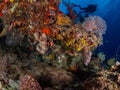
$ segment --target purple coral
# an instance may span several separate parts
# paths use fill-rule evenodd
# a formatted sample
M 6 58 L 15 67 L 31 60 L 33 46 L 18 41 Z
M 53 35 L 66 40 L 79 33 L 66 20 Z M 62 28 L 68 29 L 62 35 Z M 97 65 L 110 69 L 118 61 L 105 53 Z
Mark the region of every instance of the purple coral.
M 38 82 L 37 83 L 37 79 L 36 81 L 32 76 L 27 74 L 27 75 L 22 76 L 20 79 L 20 90 L 42 90 L 42 89 Z
M 88 65 L 91 59 L 92 53 L 87 47 L 84 47 L 83 50 L 84 63 L 86 66 Z
M 102 36 L 105 32 L 107 27 L 106 23 L 101 17 L 97 16 L 88 16 L 90 17 L 86 18 L 82 25 L 85 29 L 86 31 L 90 31 L 100 36 Z

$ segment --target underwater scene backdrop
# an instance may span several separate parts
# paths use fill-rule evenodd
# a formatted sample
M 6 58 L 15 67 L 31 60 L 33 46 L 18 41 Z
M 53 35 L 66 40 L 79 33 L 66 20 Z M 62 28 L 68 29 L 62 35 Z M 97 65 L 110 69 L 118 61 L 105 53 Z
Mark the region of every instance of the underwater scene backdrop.
M 120 42 L 120 22 L 119 24 L 120 17 L 120 13 L 119 9 L 120 5 L 120 0 L 58 0 L 0 0 L 0 90 L 120 90 Z

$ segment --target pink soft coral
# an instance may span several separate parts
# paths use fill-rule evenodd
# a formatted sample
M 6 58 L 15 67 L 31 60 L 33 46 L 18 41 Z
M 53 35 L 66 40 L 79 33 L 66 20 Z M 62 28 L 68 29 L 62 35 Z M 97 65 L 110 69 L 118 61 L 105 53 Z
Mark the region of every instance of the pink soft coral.
M 105 33 L 106 29 L 106 23 L 101 17 L 97 16 L 88 16 L 90 17 L 86 18 L 82 25 L 85 29 L 87 31 L 93 32 L 94 33 L 100 36 L 101 36 Z
M 32 76 L 27 74 L 27 75 L 22 76 L 20 79 L 20 90 L 42 90 L 42 89 L 37 81 L 38 80 L 35 80 Z
M 86 66 L 88 65 L 91 59 L 92 53 L 87 47 L 84 47 L 83 51 L 84 63 Z

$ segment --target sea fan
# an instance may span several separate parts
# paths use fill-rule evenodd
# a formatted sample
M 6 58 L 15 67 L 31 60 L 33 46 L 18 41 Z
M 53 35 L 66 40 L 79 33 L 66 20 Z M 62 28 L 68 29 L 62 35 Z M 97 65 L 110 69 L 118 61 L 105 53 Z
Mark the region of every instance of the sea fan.
M 86 18 L 82 25 L 85 29 L 85 30 L 89 32 L 89 31 L 95 33 L 96 35 L 103 36 L 101 35 L 105 34 L 106 29 L 107 27 L 106 23 L 101 17 L 97 16 L 88 16 L 90 17 Z

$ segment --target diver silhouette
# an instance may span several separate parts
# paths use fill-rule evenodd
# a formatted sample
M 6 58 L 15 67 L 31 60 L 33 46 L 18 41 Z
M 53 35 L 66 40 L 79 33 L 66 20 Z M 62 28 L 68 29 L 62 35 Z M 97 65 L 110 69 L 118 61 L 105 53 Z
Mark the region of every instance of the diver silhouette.
M 84 7 L 84 8 L 79 5 L 73 5 L 74 7 L 78 7 L 80 10 L 79 14 L 77 14 L 77 18 L 78 16 L 80 20 L 82 22 L 85 20 L 83 19 L 89 16 L 89 14 L 94 13 L 97 9 L 97 5 L 95 4 L 90 4 L 86 7 Z M 83 17 L 83 15 L 84 15 L 84 16 Z
M 85 17 L 88 17 L 90 15 L 88 14 L 94 13 L 97 9 L 97 5 L 95 4 L 91 4 L 87 6 L 88 7 L 82 8 L 80 5 L 79 7 L 81 11 L 79 12 L 81 13 L 85 13 Z
M 77 7 L 81 10 L 80 11 L 78 15 L 82 14 L 83 13 L 87 14 L 85 16 L 87 17 L 89 14 L 94 13 L 97 9 L 97 5 L 95 4 L 89 4 L 88 6 L 83 8 L 79 5 L 74 5 L 72 6 Z
M 86 7 L 81 7 L 80 5 L 72 4 L 74 3 L 70 4 L 66 2 L 64 0 L 62 3 L 67 7 L 68 11 L 69 12 L 65 15 L 67 15 L 73 20 L 78 19 L 79 18 L 82 23 L 84 21 L 84 17 L 85 18 L 89 16 L 89 14 L 94 13 L 97 9 L 97 5 L 95 4 L 90 4 Z M 79 9 L 79 13 L 78 14 L 76 10 L 74 10 L 74 8 L 78 8 Z
M 82 9 L 82 12 L 89 13 L 94 13 L 97 9 L 97 5 L 95 4 L 91 4 L 87 6 L 88 7 L 82 8 L 80 5 L 79 7 L 81 11 Z
M 84 13 L 86 18 L 87 16 L 88 18 L 89 14 L 94 13 L 97 9 L 97 5 L 95 4 L 90 4 L 86 7 L 82 7 L 79 5 L 75 5 L 73 4 L 71 8 L 76 7 L 78 7 L 80 10 L 79 14 L 76 16 L 78 16 L 83 13 Z

